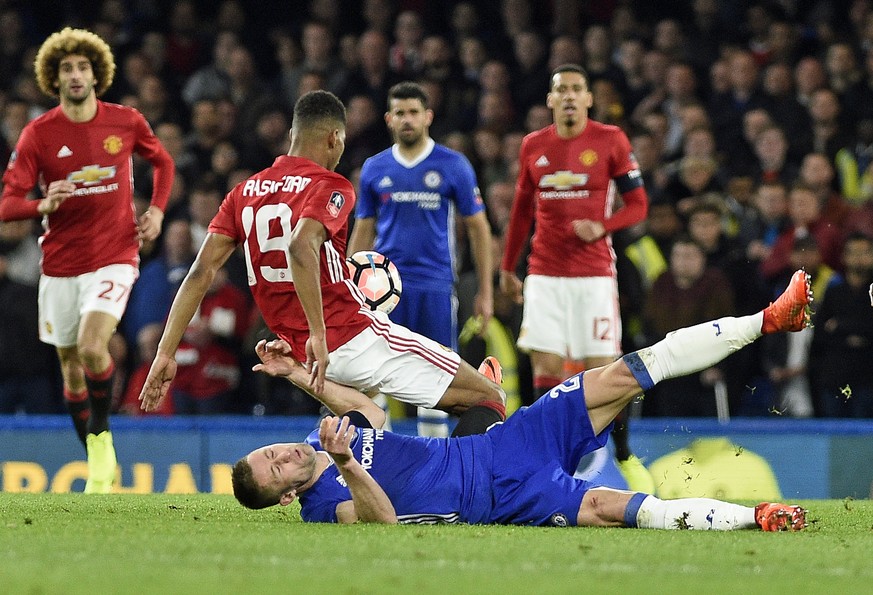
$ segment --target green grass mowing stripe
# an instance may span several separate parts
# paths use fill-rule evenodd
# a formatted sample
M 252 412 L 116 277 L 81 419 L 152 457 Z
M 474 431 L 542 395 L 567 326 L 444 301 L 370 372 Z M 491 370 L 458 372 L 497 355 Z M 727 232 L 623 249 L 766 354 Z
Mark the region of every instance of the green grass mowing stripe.
M 248 512 L 230 497 L 210 495 L 153 495 L 3 494 L 0 502 L 0 591 L 11 593 L 252 593 L 256 592 L 361 593 L 583 593 L 587 592 L 658 593 L 868 593 L 873 582 L 873 566 L 869 562 L 873 544 L 873 505 L 868 501 L 806 501 L 814 525 L 802 533 L 647 531 L 643 530 L 457 526 L 412 527 L 308 525 L 299 521 L 295 506 Z

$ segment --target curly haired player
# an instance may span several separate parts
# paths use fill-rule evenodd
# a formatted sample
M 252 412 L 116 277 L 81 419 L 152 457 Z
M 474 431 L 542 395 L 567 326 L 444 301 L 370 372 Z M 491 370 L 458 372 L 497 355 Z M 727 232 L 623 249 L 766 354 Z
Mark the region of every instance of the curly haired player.
M 3 177 L 4 188 L 0 202 L 0 221 L 42 217 L 44 229 L 41 245 L 43 253 L 39 295 L 39 331 L 41 340 L 56 347 L 63 377 L 64 399 L 80 439 L 88 453 L 88 477 L 85 492 L 108 493 L 115 478 L 116 458 L 109 426 L 110 385 L 114 367 L 108 351 L 108 344 L 125 309 L 132 285 L 138 276 L 140 240 L 153 240 L 160 234 L 164 210 L 174 178 L 174 163 L 138 110 L 97 100 L 112 84 L 116 65 L 109 45 L 93 32 L 68 27 L 49 36 L 39 49 L 34 64 L 37 83 L 46 95 L 57 98 L 60 104 L 24 127 Z M 134 211 L 131 154 L 138 153 L 154 166 L 154 190 L 150 208 L 137 219 Z M 32 201 L 28 195 L 39 182 L 42 197 Z

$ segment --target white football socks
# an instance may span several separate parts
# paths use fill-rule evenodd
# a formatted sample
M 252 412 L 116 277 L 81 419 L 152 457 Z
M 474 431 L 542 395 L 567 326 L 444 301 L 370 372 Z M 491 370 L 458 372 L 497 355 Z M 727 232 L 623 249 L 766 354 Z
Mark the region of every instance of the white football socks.
M 440 410 L 430 409 L 422 407 L 418 407 L 417 414 L 418 420 L 417 427 L 419 436 L 436 437 L 449 437 L 448 417 L 448 413 Z
M 690 498 L 671 500 L 662 500 L 652 496 L 647 496 L 640 505 L 636 517 L 636 524 L 638 528 L 704 530 L 724 530 L 747 529 L 756 527 L 754 508 L 747 507 L 708 498 Z
M 676 330 L 668 334 L 664 340 L 624 357 L 645 391 L 662 380 L 683 376 L 709 368 L 760 337 L 763 320 L 763 312 L 754 315 L 739 317 L 728 317 Z M 650 379 L 641 379 L 637 368 L 627 359 L 630 355 L 634 362 L 643 364 Z

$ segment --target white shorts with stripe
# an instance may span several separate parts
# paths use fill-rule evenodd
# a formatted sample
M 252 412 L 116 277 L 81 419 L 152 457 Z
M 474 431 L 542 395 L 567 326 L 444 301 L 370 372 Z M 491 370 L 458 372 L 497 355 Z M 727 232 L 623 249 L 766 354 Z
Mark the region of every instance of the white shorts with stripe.
M 380 312 L 373 312 L 374 323 L 345 344 L 330 353 L 330 361 L 326 375 L 327 379 L 368 392 L 374 390 L 391 396 L 402 402 L 431 409 L 437 404 L 454 378 L 460 365 L 460 355 L 432 340 L 391 322 L 387 315 Z
M 42 275 L 40 279 L 38 299 L 39 311 L 39 337 L 43 342 L 59 347 L 70 347 L 76 345 L 80 321 L 87 312 L 103 312 L 113 316 L 118 322 L 124 313 L 132 288 L 139 274 L 138 268 L 127 264 L 113 264 L 101 268 L 95 271 L 72 277 L 53 277 Z
M 618 357 L 621 353 L 620 341 L 622 332 L 616 280 L 610 277 L 553 277 L 538 275 L 530 275 L 525 280 L 523 318 L 517 346 L 524 351 L 535 351 L 554 354 L 576 360 L 592 357 Z

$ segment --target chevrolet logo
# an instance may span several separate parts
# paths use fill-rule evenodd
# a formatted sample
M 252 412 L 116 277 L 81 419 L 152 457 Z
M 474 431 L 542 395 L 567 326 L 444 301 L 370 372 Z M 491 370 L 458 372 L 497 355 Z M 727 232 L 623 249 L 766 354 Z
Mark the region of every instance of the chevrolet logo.
M 589 176 L 586 174 L 580 174 L 574 173 L 568 170 L 562 170 L 554 173 L 542 176 L 539 182 L 539 188 L 550 187 L 559 190 L 566 190 L 575 187 L 585 185 Z
M 72 172 L 68 175 L 67 180 L 76 183 L 80 183 L 86 186 L 93 185 L 105 179 L 111 178 L 116 175 L 116 166 L 103 167 L 96 165 L 88 165 L 77 171 Z

